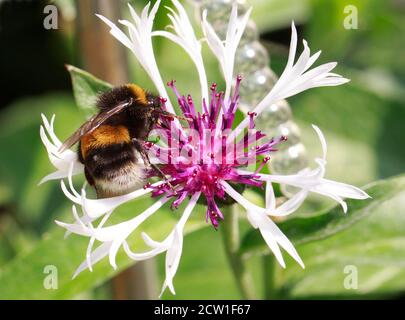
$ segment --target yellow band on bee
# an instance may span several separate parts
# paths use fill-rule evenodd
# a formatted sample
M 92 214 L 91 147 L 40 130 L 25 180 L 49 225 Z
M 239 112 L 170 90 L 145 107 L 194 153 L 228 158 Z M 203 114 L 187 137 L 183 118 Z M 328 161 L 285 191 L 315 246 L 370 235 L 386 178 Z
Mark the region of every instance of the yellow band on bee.
M 129 132 L 126 127 L 121 125 L 119 126 L 102 125 L 91 133 L 86 135 L 81 138 L 81 153 L 84 159 L 87 153 L 92 149 L 120 143 L 129 143 L 131 140 Z
M 127 87 L 131 90 L 135 97 L 137 101 L 138 102 L 146 105 L 148 103 L 146 94 L 145 90 L 137 85 L 133 84 L 128 84 Z

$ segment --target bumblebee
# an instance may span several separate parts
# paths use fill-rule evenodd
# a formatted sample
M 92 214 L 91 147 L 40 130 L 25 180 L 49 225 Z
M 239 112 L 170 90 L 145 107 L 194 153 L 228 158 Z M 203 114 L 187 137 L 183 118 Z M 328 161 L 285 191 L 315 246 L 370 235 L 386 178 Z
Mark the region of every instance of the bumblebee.
M 98 198 L 117 196 L 130 192 L 142 186 L 145 182 L 147 168 L 155 170 L 158 175 L 165 179 L 167 178 L 156 165 L 151 164 L 144 143 L 153 127 L 158 123 L 161 116 L 172 117 L 177 117 L 163 110 L 160 98 L 146 91 L 142 88 L 134 84 L 129 84 L 117 87 L 109 91 L 101 94 L 98 98 L 96 104 L 99 112 L 82 125 L 64 142 L 59 150 L 61 152 L 71 147 L 78 142 L 78 159 L 84 166 L 85 176 L 89 184 L 95 188 Z

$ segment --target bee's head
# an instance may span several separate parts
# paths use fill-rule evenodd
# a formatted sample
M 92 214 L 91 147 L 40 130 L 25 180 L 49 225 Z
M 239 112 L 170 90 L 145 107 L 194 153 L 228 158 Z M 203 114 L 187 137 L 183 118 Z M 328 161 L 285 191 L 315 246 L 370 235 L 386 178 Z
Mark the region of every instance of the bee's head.
M 162 99 L 161 97 L 149 94 L 148 97 L 148 107 L 152 108 L 152 113 L 155 119 L 162 118 L 168 118 L 166 119 L 174 118 L 186 120 L 185 118 L 169 112 L 163 109 L 162 106 Z
M 148 95 L 147 99 L 148 103 L 148 106 L 154 108 L 152 109 L 161 110 L 162 105 L 161 98 L 157 96 L 152 95 Z

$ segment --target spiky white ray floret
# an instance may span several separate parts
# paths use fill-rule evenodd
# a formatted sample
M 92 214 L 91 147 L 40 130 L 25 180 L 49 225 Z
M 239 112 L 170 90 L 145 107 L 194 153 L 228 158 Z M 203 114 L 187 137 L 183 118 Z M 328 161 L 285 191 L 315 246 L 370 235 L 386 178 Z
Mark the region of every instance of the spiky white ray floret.
M 207 19 L 207 10 L 203 10 L 202 23 L 202 28 L 209 47 L 218 61 L 225 80 L 226 87 L 224 100 L 228 101 L 231 93 L 232 83 L 234 76 L 234 65 L 236 52 L 250 16 L 252 8 L 249 9 L 242 17 L 238 17 L 237 3 L 233 3 L 225 40 L 220 39 L 212 26 Z
M 290 212 L 294 212 L 302 203 L 310 192 L 316 193 L 330 198 L 338 202 L 342 207 L 345 213 L 347 212 L 347 205 L 343 198 L 356 199 L 360 200 L 369 198 L 369 195 L 361 189 L 351 185 L 331 180 L 325 178 L 327 159 L 326 161 L 327 151 L 327 145 L 326 140 L 322 132 L 317 126 L 312 125 L 319 138 L 322 149 L 322 157 L 314 160 L 319 166 L 311 170 L 305 169 L 296 174 L 290 175 L 282 175 L 260 174 L 258 179 L 266 182 L 268 190 L 266 190 L 267 207 L 269 208 L 269 212 L 273 212 L 275 203 L 271 183 L 276 183 L 288 185 L 301 189 L 302 190 L 282 205 L 284 208 L 282 213 Z M 239 170 L 240 173 L 249 174 L 249 171 Z
M 285 68 L 281 76 L 270 91 L 251 111 L 259 115 L 265 109 L 281 100 L 285 99 L 312 88 L 328 86 L 337 86 L 349 82 L 350 80 L 331 72 L 337 65 L 335 62 L 326 63 L 312 69 L 310 69 L 319 57 L 321 53 L 321 50 L 311 56 L 309 47 L 306 41 L 303 40 L 304 49 L 297 61 L 294 64 L 297 47 L 297 31 L 293 22 L 291 26 L 292 31 L 290 47 L 288 60 Z M 249 119 L 247 116 L 237 127 L 232 134 L 237 137 L 249 124 Z
M 172 23 L 170 27 L 173 29 L 174 33 L 162 30 L 156 31 L 151 34 L 154 36 L 162 36 L 181 46 L 188 54 L 193 62 L 197 70 L 199 76 L 202 100 L 208 101 L 208 83 L 205 69 L 202 54 L 202 48 L 201 43 L 196 36 L 193 27 L 183 6 L 176 0 L 171 0 L 175 7 L 176 11 L 169 7 L 166 7 L 170 12 L 168 16 Z
M 70 170 L 74 176 L 75 175 L 80 174 L 84 172 L 84 166 L 79 162 L 77 157 L 77 153 L 69 149 L 64 151 L 65 152 L 60 152 L 59 149 L 61 147 L 62 143 L 56 135 L 54 131 L 54 127 L 55 115 L 51 117 L 50 123 L 43 113 L 41 116 L 42 117 L 43 125 L 40 126 L 40 136 L 43 143 L 46 148 L 48 155 L 50 161 L 57 170 L 42 179 L 39 184 L 43 183 L 50 180 L 55 180 L 62 179 L 68 177 Z

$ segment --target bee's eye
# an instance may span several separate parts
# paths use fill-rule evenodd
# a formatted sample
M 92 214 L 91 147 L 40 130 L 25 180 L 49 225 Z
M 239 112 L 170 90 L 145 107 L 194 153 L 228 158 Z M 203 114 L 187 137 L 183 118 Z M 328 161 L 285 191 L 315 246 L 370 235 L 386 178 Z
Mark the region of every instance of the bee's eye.
M 161 103 L 160 98 L 157 97 L 153 99 L 153 105 L 155 108 L 159 108 L 161 107 Z
M 148 106 L 155 108 L 160 108 L 161 106 L 161 102 L 159 97 L 153 96 L 149 96 L 148 99 Z

